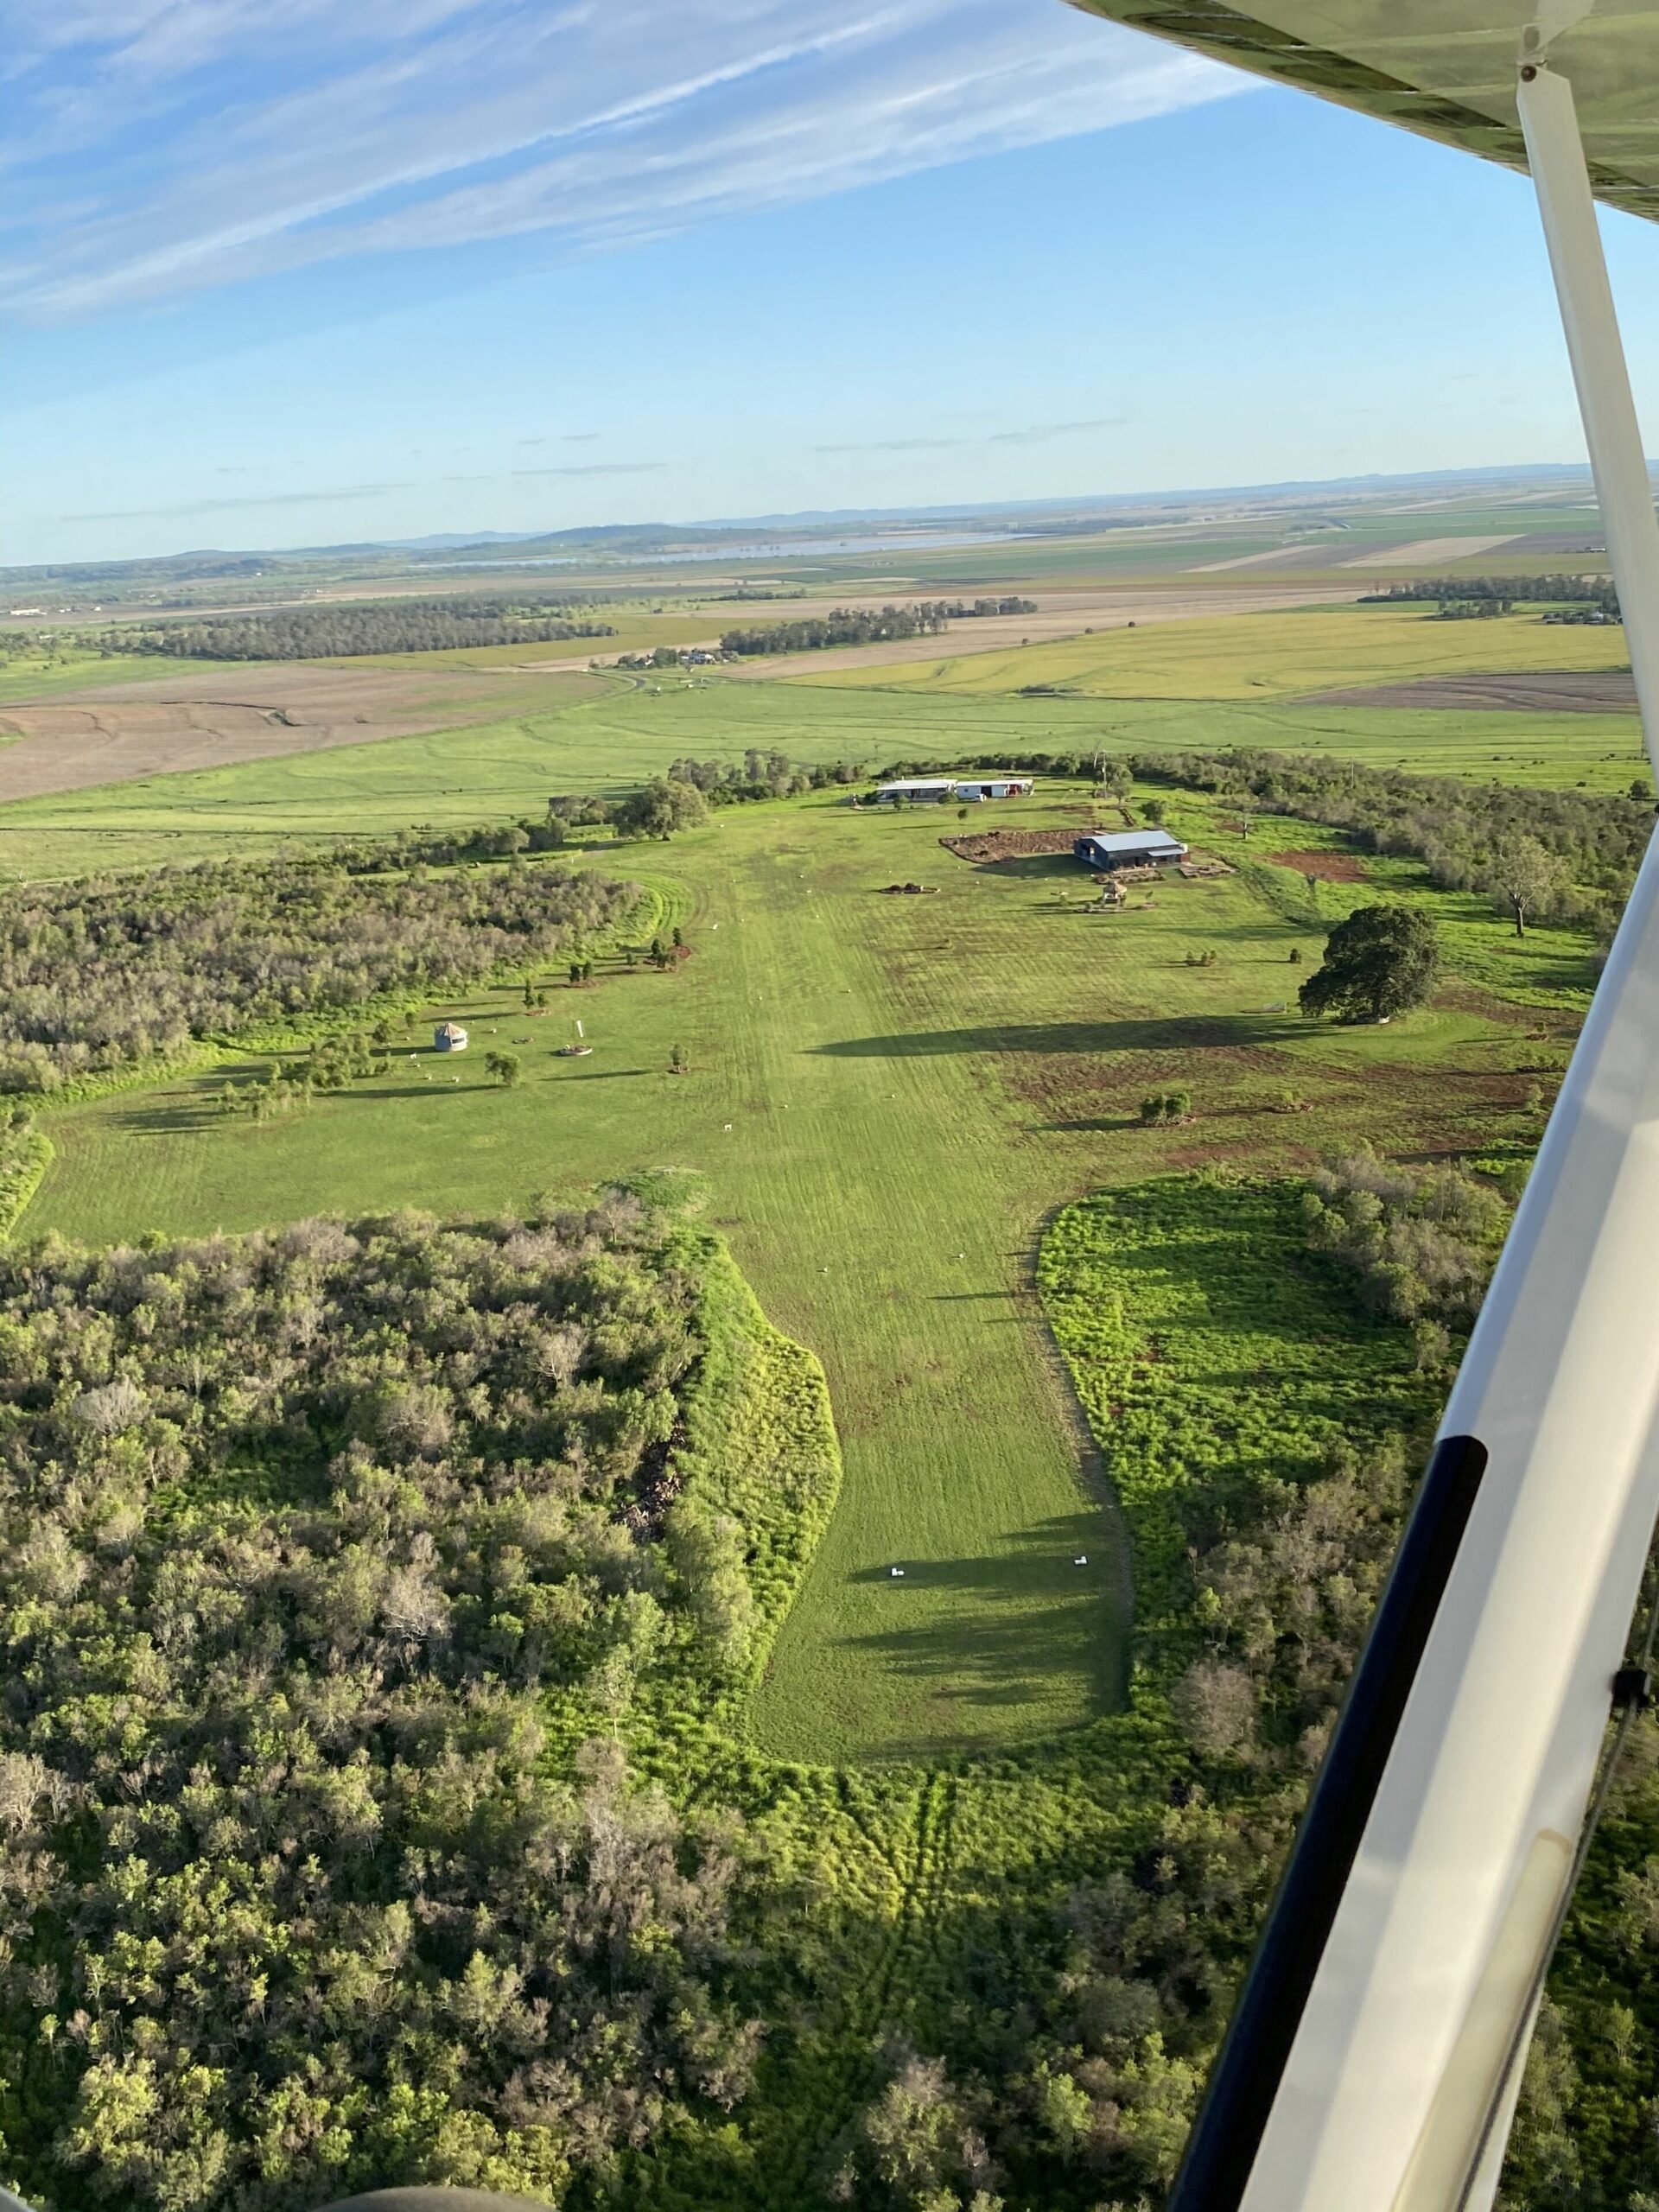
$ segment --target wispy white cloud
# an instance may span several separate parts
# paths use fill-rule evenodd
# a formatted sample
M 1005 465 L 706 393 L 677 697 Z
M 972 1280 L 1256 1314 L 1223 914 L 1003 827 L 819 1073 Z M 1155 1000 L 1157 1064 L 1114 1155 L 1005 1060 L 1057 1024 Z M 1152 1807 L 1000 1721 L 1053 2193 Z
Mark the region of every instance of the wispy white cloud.
M 1027 445 L 1082 435 L 1103 429 L 1122 426 L 1128 419 L 1121 416 L 1035 424 L 980 435 L 944 437 L 931 436 L 903 436 L 874 441 L 818 444 L 811 449 L 821 455 L 871 453 L 904 453 L 955 450 L 992 445 Z
M 1040 0 L 0 0 L 0 77 L 7 85 L 6 200 L 26 218 L 7 222 L 0 251 L 0 304 L 41 315 L 92 312 L 354 255 L 453 249 L 538 232 L 565 252 L 671 235 L 715 217 L 773 207 L 968 157 L 1105 127 L 1221 96 L 1243 81 L 1213 65 Z
M 987 442 L 994 444 L 1032 444 L 1090 433 L 1097 429 L 1123 426 L 1128 418 L 1122 416 L 1092 417 L 1078 421 L 1043 423 L 995 433 Z
M 511 473 L 517 478 L 581 478 L 620 476 L 662 473 L 669 465 L 661 461 L 618 461 L 583 465 L 521 468 Z
M 255 508 L 276 508 L 378 499 L 389 493 L 416 488 L 412 481 L 325 487 L 274 494 L 195 500 L 175 505 L 65 515 L 58 518 L 66 523 L 85 524 L 200 517 Z

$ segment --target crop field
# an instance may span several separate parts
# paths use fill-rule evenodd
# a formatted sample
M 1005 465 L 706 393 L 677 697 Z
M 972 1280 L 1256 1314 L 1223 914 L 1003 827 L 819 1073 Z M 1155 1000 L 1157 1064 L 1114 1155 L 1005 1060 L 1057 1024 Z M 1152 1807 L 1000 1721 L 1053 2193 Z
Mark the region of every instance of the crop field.
M 1477 621 L 1443 621 L 1424 606 L 1414 604 L 1244 614 L 1168 628 L 1102 631 L 1060 642 L 957 658 L 945 655 L 891 670 L 824 671 L 817 683 L 974 694 L 1014 693 L 1036 684 L 1097 699 L 1224 700 L 1275 698 L 1410 677 L 1526 671 L 1591 671 L 1626 667 L 1628 661 L 1622 629 L 1548 625 L 1529 613 Z
M 550 792 L 633 788 L 681 753 L 737 760 L 748 747 L 777 748 L 804 762 L 862 761 L 875 768 L 898 759 L 997 759 L 1059 750 L 1253 747 L 1348 756 L 1377 767 L 1402 766 L 1516 784 L 1622 791 L 1645 765 L 1636 718 L 1624 715 L 1515 713 L 1323 706 L 1286 699 L 1109 701 L 767 683 L 643 683 L 564 676 L 519 678 L 525 685 L 570 687 L 475 725 L 219 768 L 139 776 L 88 792 L 48 793 L 0 807 L 0 875 L 76 874 L 97 867 L 139 865 L 352 832 L 389 832 L 420 822 L 449 826 L 543 812 Z M 1207 624 L 1185 626 L 1202 654 Z M 1492 625 L 1434 626 L 1459 633 Z

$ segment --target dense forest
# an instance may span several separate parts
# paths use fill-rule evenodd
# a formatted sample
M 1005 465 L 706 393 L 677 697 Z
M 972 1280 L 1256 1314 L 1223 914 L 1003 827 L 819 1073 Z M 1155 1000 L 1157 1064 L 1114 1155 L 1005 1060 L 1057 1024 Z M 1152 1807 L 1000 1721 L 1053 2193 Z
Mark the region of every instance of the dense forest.
M 614 630 L 564 603 L 458 595 L 275 609 L 78 632 L 62 641 L 86 651 L 113 654 L 236 661 L 282 661 L 586 639 L 613 636 Z
M 0 2157 L 55 2206 L 302 2208 L 362 2181 L 441 2171 L 549 2195 L 695 2111 L 722 2114 L 747 2091 L 763 2029 L 734 1999 L 734 1900 L 760 1872 L 731 1813 L 677 1813 L 607 1738 L 640 1675 L 671 1659 L 683 1683 L 717 1677 L 747 1614 L 728 1526 L 683 1496 L 665 1454 L 702 1349 L 699 1281 L 631 1198 L 588 1211 L 461 1231 L 411 1215 L 130 1250 L 0 1252 L 0 1937 L 9 1965 L 0 2010 Z
M 1036 612 L 1036 601 L 1008 597 L 964 601 L 918 602 L 903 607 L 887 605 L 880 609 L 836 608 L 824 615 L 783 624 L 730 630 L 721 639 L 721 651 L 744 657 L 779 654 L 834 646 L 887 641 L 942 633 L 950 620 L 1000 614 L 1020 614 Z
M 1393 1550 L 1437 1397 L 1506 1218 L 1489 1180 L 1353 1156 L 1293 1185 L 1180 1175 L 1066 1209 L 1044 1245 L 1043 1294 L 1117 1478 L 1136 1548 L 1136 1685 L 1131 1711 L 1064 1741 L 944 1773 L 836 1774 L 766 1762 L 740 1746 L 735 1707 L 823 1515 L 821 1386 L 793 1400 L 769 1388 L 764 1330 L 739 1355 L 711 1291 L 708 1244 L 617 1195 L 592 1208 L 453 1229 L 410 1214 L 91 1254 L 55 1243 L 0 1252 L 0 2165 L 49 2212 L 304 2212 L 343 2189 L 428 2177 L 523 2190 L 553 2205 L 709 2212 L 1146 2212 L 1167 2187 L 1211 2051 Z M 1659 1734 L 1645 1721 L 1541 2024 L 1505 2203 L 1515 2212 L 1627 2212 L 1659 2178 L 1640 2065 L 1659 1865 L 1651 1854 Z M 1241 1430 L 1231 1358 L 1276 1357 Z M 1191 1262 L 1202 1266 L 1204 1325 L 1180 1318 Z
M 194 1039 L 362 1007 L 384 993 L 455 988 L 510 967 L 541 962 L 620 919 L 638 899 L 637 887 L 596 874 L 525 864 L 451 874 L 361 872 L 376 858 L 373 847 L 201 863 L 189 868 L 7 888 L 0 896 L 0 1091 L 50 1091 L 69 1078 L 108 1071 L 181 1051 Z M 381 868 L 393 867 L 398 848 L 381 849 Z

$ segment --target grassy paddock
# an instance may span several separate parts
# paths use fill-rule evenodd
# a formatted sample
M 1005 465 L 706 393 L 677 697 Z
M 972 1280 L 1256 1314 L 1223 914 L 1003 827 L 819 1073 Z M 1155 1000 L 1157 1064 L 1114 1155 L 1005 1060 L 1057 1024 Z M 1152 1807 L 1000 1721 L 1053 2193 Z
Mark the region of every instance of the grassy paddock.
M 1136 1654 L 1154 1678 L 1168 1675 L 1154 1656 L 1170 1641 L 1183 1664 L 1194 1648 L 1186 1548 L 1195 1524 L 1216 1531 L 1249 1513 L 1253 1489 L 1264 1479 L 1301 1481 L 1315 1473 L 1327 1448 L 1419 1427 L 1432 1408 L 1433 1392 L 1413 1370 L 1410 1333 L 1363 1312 L 1338 1268 L 1306 1249 L 1299 1184 L 1198 1175 L 1166 1177 L 1093 1196 L 1060 1212 L 1044 1239 L 1039 1274 L 1044 1304 L 1116 1484 L 1132 1535 L 1137 1587 Z
M 1218 702 L 1027 698 L 746 682 L 652 690 L 622 679 L 575 677 L 536 678 L 539 684 L 580 684 L 581 695 L 474 727 L 211 770 L 166 774 L 0 807 L 0 875 L 37 877 L 269 849 L 273 843 L 387 833 L 419 823 L 449 827 L 543 811 L 550 793 L 578 789 L 616 793 L 662 772 L 677 753 L 737 760 L 748 747 L 777 748 L 804 762 L 862 761 L 874 769 L 902 758 L 1019 760 L 1028 753 L 1240 746 L 1348 756 L 1368 763 L 1518 783 L 1621 791 L 1644 766 L 1634 716 L 1445 712 L 1305 705 L 1290 697 Z M 1439 630 L 1455 636 L 1491 625 L 1446 624 Z M 1196 623 L 1166 626 L 1165 638 L 1207 628 Z M 1597 638 L 1601 632 L 1550 631 L 1544 637 Z
M 1095 698 L 1237 700 L 1288 696 L 1421 677 L 1502 671 L 1595 671 L 1629 666 L 1623 629 L 1547 626 L 1535 615 L 1516 614 L 1483 621 L 1441 622 L 1430 607 L 1413 603 L 1404 607 L 1348 606 L 1241 615 L 1107 630 L 1048 644 L 879 667 L 824 671 L 787 679 L 798 685 L 983 695 L 1017 693 L 1029 684 L 1051 684 Z
M 1526 1018 L 1459 978 L 1432 1011 L 1382 1031 L 1302 1023 L 1293 998 L 1330 922 L 1363 887 L 1326 886 L 1316 917 L 1301 879 L 1266 854 L 1323 839 L 1304 825 L 1259 826 L 1246 872 L 1163 887 L 1112 916 L 1084 912 L 1088 886 L 1067 855 L 974 868 L 938 848 L 955 810 L 874 817 L 817 793 L 791 803 L 721 811 L 705 829 L 618 856 L 658 897 L 653 927 L 683 927 L 694 957 L 667 975 L 609 953 L 591 988 L 555 987 L 546 1017 L 526 1017 L 517 989 L 481 990 L 421 1009 L 385 1076 L 264 1127 L 214 1110 L 219 1071 L 48 1114 L 57 1158 L 25 1224 L 95 1241 L 415 1203 L 445 1214 L 493 1213 L 545 1186 L 568 1191 L 665 1163 L 706 1177 L 710 1209 L 777 1325 L 823 1359 L 846 1459 L 841 1501 L 778 1636 L 752 1707 L 756 1740 L 797 1758 L 912 1758 L 1023 1742 L 1083 1725 L 1114 1701 L 1122 1681 L 1122 1580 L 1109 1529 L 1079 1478 L 1062 1380 L 1051 1363 L 1031 1295 L 1031 1261 L 1044 1217 L 1084 1190 L 1207 1160 L 1295 1169 L 1330 1145 L 1363 1137 L 1424 1154 L 1529 1135 Z M 1506 978 L 1517 994 L 1587 963 L 1577 942 L 1540 931 Z M 1071 828 L 1094 811 L 1079 786 L 1049 786 L 995 819 Z M 1142 1128 L 1140 1097 L 1178 1084 L 1194 1091 L 1197 1117 L 1187 1128 Z M 452 1013 L 467 1023 L 476 1049 L 458 1064 L 430 1052 L 430 1022 Z M 1236 856 L 1211 803 L 1193 799 L 1178 825 Z M 518 1052 L 524 1080 L 503 1090 L 484 1075 L 486 1048 Z M 1478 944 L 1503 944 L 1503 923 L 1467 899 L 1462 924 Z M 584 1060 L 558 1057 L 580 1015 L 596 1049 Z M 912 879 L 939 887 L 930 898 L 887 898 L 881 887 Z M 666 1071 L 679 1045 L 690 1071 Z

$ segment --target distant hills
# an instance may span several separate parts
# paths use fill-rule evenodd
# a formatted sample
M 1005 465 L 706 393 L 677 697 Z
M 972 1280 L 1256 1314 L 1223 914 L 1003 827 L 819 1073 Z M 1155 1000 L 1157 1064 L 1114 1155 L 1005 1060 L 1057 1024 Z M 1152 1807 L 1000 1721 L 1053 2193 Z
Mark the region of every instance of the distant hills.
M 207 549 L 152 558 L 0 568 L 0 592 L 14 596 L 51 584 L 77 592 L 165 589 L 168 586 L 283 575 L 321 564 L 388 574 L 476 558 L 499 561 L 505 550 L 528 561 L 639 558 L 772 541 L 779 553 L 810 549 L 816 538 L 863 527 L 888 532 L 973 527 L 985 531 L 1067 534 L 1109 525 L 1114 516 L 1141 524 L 1155 515 L 1173 522 L 1195 507 L 1212 518 L 1219 512 L 1259 510 L 1266 504 L 1377 499 L 1414 493 L 1589 492 L 1590 474 L 1582 464 L 1533 465 L 1284 481 L 1246 486 L 1191 487 L 1164 492 L 1082 495 L 1065 499 L 807 510 L 691 522 L 590 525 L 541 532 L 480 531 L 435 532 L 416 538 L 255 551 Z

